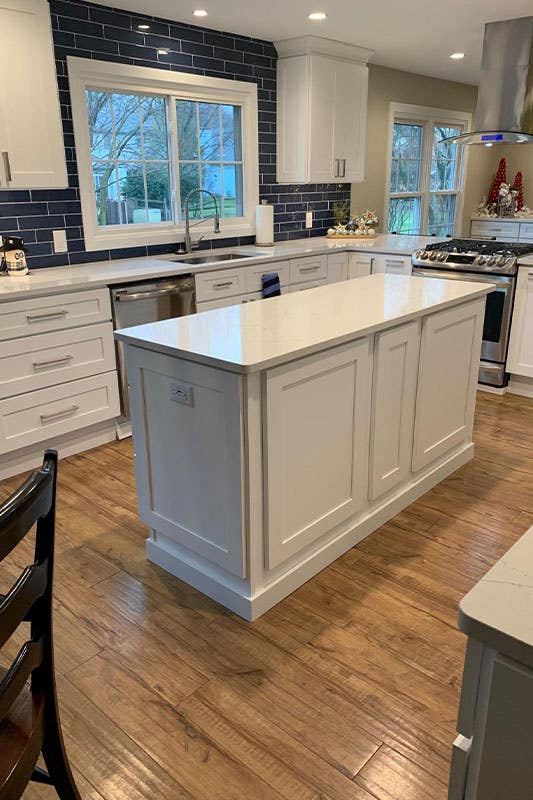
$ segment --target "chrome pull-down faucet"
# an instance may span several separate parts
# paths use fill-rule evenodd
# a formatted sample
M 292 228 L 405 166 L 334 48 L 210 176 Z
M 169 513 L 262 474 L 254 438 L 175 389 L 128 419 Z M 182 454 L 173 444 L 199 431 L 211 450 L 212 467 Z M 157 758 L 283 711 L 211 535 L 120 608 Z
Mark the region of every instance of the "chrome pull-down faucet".
M 206 220 L 214 219 L 214 234 L 220 234 L 220 220 L 216 196 L 211 191 L 200 188 L 195 188 L 188 193 L 185 199 L 185 228 L 184 245 L 186 253 L 190 253 L 199 247 L 200 238 L 197 242 L 192 242 L 190 232 L 190 228 L 195 226 Z M 215 209 L 215 213 L 207 217 L 205 217 L 191 224 L 190 219 L 189 207 L 191 196 L 204 193 L 211 197 L 214 203 Z

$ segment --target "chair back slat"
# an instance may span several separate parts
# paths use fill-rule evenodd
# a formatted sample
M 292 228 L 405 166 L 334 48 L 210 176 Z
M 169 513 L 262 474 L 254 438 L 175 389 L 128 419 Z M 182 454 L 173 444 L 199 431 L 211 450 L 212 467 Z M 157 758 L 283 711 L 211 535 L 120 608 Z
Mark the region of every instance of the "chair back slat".
M 42 597 L 47 587 L 47 580 L 48 558 L 40 563 L 36 563 L 26 568 L 16 583 L 0 604 L 0 649 L 5 644 L 19 625 L 25 619 L 37 600 Z
M 51 508 L 53 498 L 54 470 L 46 468 L 46 461 L 43 468 L 32 473 L 19 489 L 8 498 L 0 507 L 0 561 L 4 559 L 20 542 L 37 521 L 45 516 Z
M 36 641 L 27 641 L 21 648 L 10 668 L 6 673 L 0 683 L 0 723 L 13 705 L 24 685 L 33 671 L 42 664 L 43 658 L 43 638 Z

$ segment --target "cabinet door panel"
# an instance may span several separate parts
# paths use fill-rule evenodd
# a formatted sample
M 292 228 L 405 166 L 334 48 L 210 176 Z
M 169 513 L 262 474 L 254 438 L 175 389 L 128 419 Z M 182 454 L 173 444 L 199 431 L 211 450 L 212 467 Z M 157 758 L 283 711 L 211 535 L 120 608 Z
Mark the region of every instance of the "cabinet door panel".
M 68 186 L 62 127 L 60 114 L 49 10 L 47 0 L 2 0 L 0 7 L 0 28 L 2 32 L 2 45 L 0 49 L 0 149 L 8 155 L 11 175 L 3 174 L 2 188 L 54 188 Z
M 334 117 L 335 121 L 334 136 L 334 157 L 341 160 L 339 177 L 342 182 L 359 182 L 364 180 L 364 161 L 366 126 L 366 113 L 368 78 L 368 68 L 361 64 L 347 64 L 343 62 L 338 62 L 335 85 L 335 100 Z
M 411 257 L 401 257 L 381 254 L 377 254 L 374 259 L 373 267 L 372 271 L 375 273 L 381 273 L 407 275 L 411 275 L 412 270 Z
M 267 568 L 271 569 L 355 514 L 365 504 L 367 493 L 369 422 L 370 411 L 372 359 L 369 339 L 358 342 L 299 360 L 268 371 L 266 378 L 266 418 L 267 488 L 266 492 Z
M 337 253 L 336 254 L 328 255 L 327 260 L 327 284 L 343 281 L 347 279 L 348 265 L 348 260 L 349 254 L 345 252 Z
M 510 336 L 509 349 L 506 369 L 513 374 L 529 377 L 533 377 L 533 270 L 525 267 L 520 267 L 518 275 L 513 317 Z
M 350 253 L 348 268 L 348 280 L 352 279 L 367 276 L 371 274 L 373 270 L 374 257 L 366 254 L 356 253 Z
M 340 157 L 334 152 L 335 108 L 335 88 L 338 75 L 337 63 L 333 59 L 313 54 L 311 58 L 311 78 L 309 127 L 310 147 L 310 161 L 309 180 L 318 183 L 326 183 L 335 179 L 337 172 L 337 166 L 334 160 Z
M 277 124 L 276 128 L 277 144 L 277 182 L 282 183 L 309 182 L 309 151 L 308 146 L 309 106 L 309 56 L 304 55 L 277 60 Z
M 376 337 L 374 372 L 373 403 L 373 417 L 371 441 L 370 496 L 374 500 L 406 479 L 411 471 L 412 447 L 418 366 L 420 322 L 415 321 L 383 333 Z
M 458 307 L 436 313 L 425 318 L 423 323 L 416 409 L 413 460 L 413 470 L 418 471 L 471 437 L 481 345 L 481 340 L 485 301 L 477 300 Z

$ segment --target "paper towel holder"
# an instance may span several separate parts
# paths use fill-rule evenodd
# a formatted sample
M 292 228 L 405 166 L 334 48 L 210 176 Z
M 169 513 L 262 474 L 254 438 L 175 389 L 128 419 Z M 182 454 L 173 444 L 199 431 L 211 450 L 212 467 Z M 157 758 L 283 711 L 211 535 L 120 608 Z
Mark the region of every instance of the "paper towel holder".
M 273 205 L 268 203 L 267 199 L 263 199 L 260 204 L 256 206 L 256 246 L 267 247 L 274 247 Z

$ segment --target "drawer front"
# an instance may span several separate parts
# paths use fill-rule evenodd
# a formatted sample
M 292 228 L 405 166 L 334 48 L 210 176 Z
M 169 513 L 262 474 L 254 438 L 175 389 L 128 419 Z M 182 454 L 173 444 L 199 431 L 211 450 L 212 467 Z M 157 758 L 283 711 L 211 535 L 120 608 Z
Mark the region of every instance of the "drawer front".
M 271 272 L 277 272 L 279 276 L 281 286 L 287 286 L 290 282 L 290 261 L 282 261 L 278 262 L 272 262 L 264 264 L 254 265 L 246 268 L 246 293 L 262 292 L 262 278 L 263 274 Z
M 91 425 L 118 416 L 120 412 L 117 373 L 114 371 L 14 397 L 0 401 L 0 453 L 6 453 L 56 437 Z
M 298 283 L 290 287 L 290 292 L 297 292 L 319 287 L 326 285 L 327 280 L 326 278 L 322 278 L 317 280 L 312 281 L 308 281 L 304 283 Z
M 527 239 L 533 240 L 533 223 L 520 223 L 520 240 L 529 240 Z
M 321 256 L 317 256 L 295 259 L 291 259 L 290 264 L 290 280 L 291 284 L 309 281 L 327 277 L 327 254 Z
M 261 292 L 252 293 L 228 298 L 218 298 L 214 300 L 204 301 L 197 304 L 197 312 L 199 313 L 205 311 L 252 302 L 263 299 Z
M 4 343 L 0 349 L 0 399 L 13 396 L 101 373 L 115 369 L 115 353 L 112 322 L 107 322 L 69 330 L 10 340 Z
M 471 235 L 474 237 L 489 238 L 494 236 L 504 241 L 514 241 L 519 237 L 520 223 L 509 222 L 487 221 L 473 221 L 471 224 Z
M 197 302 L 212 300 L 221 297 L 227 297 L 240 295 L 246 293 L 246 272 L 243 267 L 239 267 L 196 275 L 196 296 Z
M 26 300 L 8 301 L 0 305 L 0 341 L 29 335 L 61 330 L 111 320 L 110 294 L 108 289 L 93 290 L 31 298 Z

